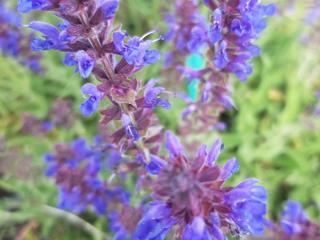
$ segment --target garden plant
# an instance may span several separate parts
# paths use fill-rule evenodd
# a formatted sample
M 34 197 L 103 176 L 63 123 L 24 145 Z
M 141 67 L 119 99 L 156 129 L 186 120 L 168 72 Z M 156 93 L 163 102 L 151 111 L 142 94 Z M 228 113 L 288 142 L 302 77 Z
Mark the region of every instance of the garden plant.
M 320 106 L 320 59 L 319 54 L 320 4 L 318 0 L 295 1 L 291 0 L 67 0 L 24 0 L 0 2 L 0 240 L 68 239 L 119 240 L 224 240 L 228 239 L 275 240 L 320 240 Z

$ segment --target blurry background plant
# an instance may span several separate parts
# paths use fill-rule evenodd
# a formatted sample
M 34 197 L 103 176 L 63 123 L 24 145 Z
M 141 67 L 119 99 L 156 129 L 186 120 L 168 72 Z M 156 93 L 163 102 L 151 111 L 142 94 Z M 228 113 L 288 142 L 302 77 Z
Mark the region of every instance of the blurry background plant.
M 278 16 L 271 19 L 269 27 L 259 41 L 264 54 L 254 61 L 255 67 L 254 73 L 245 85 L 234 80 L 234 94 L 237 110 L 227 112 L 222 118 L 229 126 L 221 135 L 227 149 L 223 155 L 223 160 L 234 155 L 240 160 L 241 172 L 232 179 L 235 183 L 248 176 L 259 178 L 269 193 L 269 218 L 278 219 L 282 208 L 288 198 L 300 201 L 311 219 L 320 222 L 320 180 L 318 176 L 320 169 L 320 121 L 313 111 L 317 103 L 316 92 L 320 87 L 320 59 L 317 44 L 319 38 L 313 24 L 305 24 L 310 12 L 320 6 L 317 1 L 279 1 L 278 6 L 280 10 Z M 107 228 L 107 218 L 98 218 L 91 212 L 84 212 L 80 218 L 74 215 L 48 206 L 56 206 L 58 194 L 54 183 L 43 175 L 44 165 L 42 158 L 44 153 L 52 149 L 57 142 L 69 142 L 79 136 L 91 139 L 96 133 L 97 117 L 86 119 L 80 117 L 78 107 L 83 100 L 79 89 L 83 83 L 79 76 L 70 69 L 63 67 L 61 63 L 63 55 L 52 52 L 44 53 L 41 63 L 46 69 L 46 73 L 40 77 L 24 66 L 19 64 L 19 60 L 10 57 L 5 54 L 0 54 L 0 133 L 1 137 L 0 146 L 0 239 L 100 239 Z M 140 0 L 122 0 L 118 17 L 131 34 L 142 34 L 155 26 L 165 26 L 161 21 L 161 9 L 169 5 L 172 1 Z M 23 117 L 26 112 L 41 122 L 51 119 L 50 110 L 57 98 L 73 102 L 73 114 L 77 116 L 67 128 L 57 127 L 45 134 L 36 135 L 23 133 Z M 161 121 L 169 128 L 175 130 L 179 122 L 183 103 L 177 100 L 173 102 L 173 109 L 166 112 L 158 110 Z M 159 75 L 162 69 L 160 64 L 156 64 L 139 73 L 142 80 Z M 200 140 L 210 145 L 216 137 L 216 132 L 199 134 L 186 141 Z M 56 18 L 38 15 L 36 19 Z M 162 44 L 164 50 L 168 47 Z
M 39 74 L 43 72 L 44 70 L 40 63 L 41 54 L 34 53 L 29 47 L 31 38 L 32 36 L 27 34 L 20 30 L 22 26 L 22 19 L 20 15 L 14 10 L 9 10 L 1 0 L 0 2 L 0 24 L 1 22 L 0 31 L 0 44 L 1 52 L 5 55 L 13 57 L 20 63 L 26 66 L 34 72 Z

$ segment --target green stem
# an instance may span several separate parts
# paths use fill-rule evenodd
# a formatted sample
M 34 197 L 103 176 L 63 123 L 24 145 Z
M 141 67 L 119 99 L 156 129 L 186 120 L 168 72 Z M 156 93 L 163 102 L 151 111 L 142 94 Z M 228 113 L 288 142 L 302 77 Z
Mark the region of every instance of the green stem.
M 58 218 L 65 221 L 66 222 L 78 227 L 93 236 L 97 239 L 105 240 L 109 240 L 108 236 L 103 232 L 98 229 L 94 226 L 78 216 L 72 213 L 53 207 L 46 205 L 42 206 L 42 211 L 46 214 L 56 218 Z

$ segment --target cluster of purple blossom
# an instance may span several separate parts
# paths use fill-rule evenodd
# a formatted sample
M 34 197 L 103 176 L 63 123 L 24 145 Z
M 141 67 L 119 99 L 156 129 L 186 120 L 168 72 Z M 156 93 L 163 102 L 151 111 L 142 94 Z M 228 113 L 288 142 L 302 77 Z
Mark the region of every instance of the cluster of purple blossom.
M 174 236 L 180 239 L 224 239 L 228 234 L 239 235 L 261 235 L 264 229 L 266 206 L 266 191 L 264 187 L 257 185 L 257 179 L 248 179 L 234 187 L 224 186 L 226 181 L 239 170 L 239 165 L 236 159 L 232 158 L 222 167 L 216 164 L 224 145 L 218 139 L 209 150 L 204 144 L 199 149 L 197 155 L 193 157 L 187 157 L 186 153 L 178 138 L 168 131 L 166 137 L 166 146 L 169 156 L 160 158 L 155 156 L 155 162 L 160 164 L 147 167 L 148 173 L 141 168 L 137 158 L 135 163 L 123 157 L 118 151 L 115 145 L 109 144 L 104 144 L 105 138 L 97 138 L 92 146 L 87 145 L 84 139 L 78 139 L 70 145 L 58 144 L 53 154 L 47 154 L 45 159 L 48 164 L 46 174 L 55 178 L 60 190 L 60 196 L 59 207 L 80 213 L 92 205 L 97 214 L 109 216 L 115 236 L 124 236 L 116 239 L 125 239 L 130 236 L 134 239 L 164 239 L 168 236 Z M 132 173 L 133 168 L 140 177 L 135 190 L 141 193 L 140 188 L 151 191 L 152 195 L 146 194 L 145 199 L 153 199 L 149 204 L 131 208 L 129 195 L 122 186 L 128 174 Z M 102 173 L 107 170 L 113 172 L 107 179 L 103 180 Z M 152 174 L 157 174 L 157 178 L 150 178 L 148 172 Z M 135 223 L 127 219 L 136 219 Z M 113 179 L 116 172 L 117 180 Z
M 167 93 L 164 88 L 156 86 L 157 80 L 151 80 L 145 85 L 136 79 L 134 74 L 146 65 L 156 62 L 159 58 L 159 52 L 151 48 L 152 44 L 158 40 L 151 40 L 145 39 L 154 32 L 148 33 L 141 37 L 131 37 L 119 27 L 114 27 L 112 23 L 119 3 L 118 1 L 60 1 L 56 0 L 46 1 L 33 1 L 21 0 L 18 4 L 18 10 L 25 12 L 33 10 L 51 11 L 63 21 L 56 27 L 48 23 L 34 21 L 29 24 L 30 28 L 42 34 L 42 38 L 35 37 L 31 43 L 31 48 L 35 51 L 49 50 L 54 49 L 65 53 L 64 63 L 68 66 L 74 66 L 83 78 L 87 78 L 93 74 L 100 84 L 87 83 L 82 87 L 81 92 L 88 97 L 81 105 L 80 109 L 84 116 L 88 117 L 98 110 L 101 101 L 107 99 L 110 104 L 105 109 L 101 110 L 102 118 L 101 123 L 108 128 L 106 132 L 114 131 L 109 134 L 113 142 L 117 144 L 123 151 L 131 150 L 138 154 L 143 155 L 146 163 L 150 162 L 150 155 L 157 153 L 162 132 L 158 130 L 151 131 L 151 129 L 159 129 L 157 118 L 153 112 L 156 107 L 170 108 L 169 102 L 160 96 Z M 117 129 L 112 129 L 115 125 L 119 126 L 118 121 L 122 126 Z M 117 123 L 112 125 L 111 121 Z
M 17 12 L 11 11 L 7 8 L 2 0 L 0 2 L 0 51 L 5 55 L 10 56 L 16 58 L 19 62 L 27 67 L 31 70 L 36 73 L 43 73 L 44 70 L 40 64 L 41 54 L 32 52 L 29 47 L 30 38 L 31 36 L 26 35 L 21 29 L 22 26 L 21 17 Z
M 169 156 L 166 160 L 166 166 L 160 171 L 156 180 L 151 185 L 153 200 L 137 226 L 133 239 L 165 239 L 168 234 L 174 229 L 174 233 L 171 233 L 172 239 L 183 239 L 183 240 L 194 239 L 198 240 L 211 239 L 224 240 L 229 233 L 236 236 L 249 235 L 260 235 L 263 233 L 266 209 L 266 200 L 267 196 L 265 188 L 257 185 L 257 179 L 248 179 L 242 182 L 235 187 L 228 187 L 224 186 L 225 182 L 235 173 L 239 170 L 239 165 L 237 160 L 233 158 L 227 161 L 224 166 L 218 166 L 216 162 L 223 148 L 221 141 L 217 140 L 209 150 L 205 144 L 199 148 L 196 156 L 188 157 L 178 138 L 168 131 L 166 137 L 166 146 Z
M 181 127 L 181 132 L 199 131 L 203 132 L 213 128 L 218 129 L 222 127 L 218 117 L 227 109 L 232 109 L 235 105 L 231 96 L 230 78 L 230 74 L 233 74 L 242 81 L 246 81 L 249 76 L 253 72 L 251 64 L 251 60 L 260 54 L 260 48 L 252 43 L 267 26 L 266 17 L 274 14 L 276 10 L 275 6 L 271 4 L 267 5 L 261 4 L 255 0 L 224 0 L 220 1 L 204 0 L 204 2 L 212 14 L 210 23 L 207 22 L 205 16 L 201 15 L 198 1 L 190 0 L 177 0 L 174 14 L 166 14 L 165 19 L 168 24 L 169 28 L 166 39 L 173 42 L 173 50 L 166 55 L 165 64 L 167 68 L 168 79 L 172 79 L 172 74 L 178 79 L 187 78 L 189 86 L 195 86 L 191 91 L 196 92 L 185 98 L 188 106 L 183 113 L 183 118 L 187 120 L 185 125 Z M 187 63 L 190 59 L 194 61 L 202 61 L 202 64 L 193 64 Z M 191 125 L 193 129 L 189 127 Z
M 119 153 L 115 145 L 111 144 L 105 144 L 105 139 L 101 136 L 96 136 L 91 146 L 82 138 L 77 139 L 70 144 L 57 144 L 53 153 L 49 153 L 45 155 L 45 161 L 47 164 L 46 175 L 54 178 L 59 190 L 59 200 L 58 207 L 67 210 L 80 214 L 90 208 L 94 210 L 97 215 L 103 216 L 107 216 L 110 221 L 110 229 L 114 234 L 114 239 L 126 239 L 132 235 L 135 230 L 136 224 L 140 219 L 142 214 L 142 207 L 133 208 L 130 204 L 131 197 L 129 192 L 125 190 L 123 186 L 131 169 L 134 169 L 140 165 L 130 162 Z
M 153 79 L 145 84 L 136 78 L 135 73 L 147 65 L 155 63 L 160 57 L 159 51 L 150 48 L 159 39 L 153 40 L 147 39 L 154 31 L 150 32 L 141 37 L 131 37 L 118 26 L 114 26 L 114 17 L 119 5 L 119 0 L 19 0 L 18 5 L 19 12 L 28 12 L 32 10 L 51 11 L 63 21 L 57 27 L 45 22 L 30 22 L 29 27 L 43 35 L 32 40 L 31 47 L 34 51 L 57 50 L 65 53 L 64 64 L 73 67 L 84 78 L 96 77 L 98 84 L 87 83 L 82 86 L 81 91 L 88 98 L 79 106 L 83 115 L 89 117 L 98 110 L 103 103 L 108 105 L 101 110 L 102 137 L 97 138 L 92 145 L 88 145 L 84 139 L 78 139 L 69 145 L 61 144 L 57 145 L 53 154 L 49 154 L 45 157 L 48 167 L 46 174 L 55 179 L 60 191 L 59 207 L 80 213 L 92 206 L 98 215 L 107 215 L 110 221 L 110 228 L 115 234 L 114 239 L 155 240 L 173 239 L 194 240 L 226 239 L 229 235 L 240 237 L 245 235 L 258 236 L 264 233 L 267 195 L 265 188 L 259 185 L 257 179 L 247 179 L 234 187 L 226 186 L 226 181 L 239 170 L 239 163 L 234 157 L 221 167 L 216 163 L 224 147 L 219 139 L 209 149 L 202 144 L 195 155 L 189 156 L 177 137 L 171 132 L 164 132 L 153 110 L 157 107 L 170 108 L 169 101 L 162 96 L 170 94 Z M 273 5 L 263 5 L 254 0 L 204 1 L 213 14 L 211 24 L 207 24 L 204 18 L 200 15 L 196 2 L 189 0 L 183 1 L 177 0 L 176 5 L 178 14 L 174 17 L 167 15 L 171 28 L 165 39 L 173 39 L 176 51 L 171 53 L 166 63 L 173 66 L 190 80 L 200 79 L 201 99 L 191 103 L 184 115 L 203 110 L 205 114 L 198 119 L 208 124 L 212 123 L 211 111 L 221 111 L 234 105 L 229 93 L 228 80 L 230 73 L 234 73 L 240 80 L 245 80 L 252 71 L 249 61 L 259 53 L 258 47 L 251 43 L 266 26 L 265 17 L 274 13 L 275 9 Z M 203 69 L 184 68 L 184 61 L 191 53 L 211 59 Z M 142 199 L 138 206 L 134 206 L 127 191 L 124 187 L 126 179 L 131 175 L 136 178 L 135 193 L 140 195 Z M 164 134 L 166 138 L 167 155 L 160 154 Z
M 48 167 L 45 174 L 48 176 L 54 177 L 59 188 L 60 192 L 60 196 L 59 207 L 65 209 L 80 213 L 92 205 L 97 214 L 106 214 L 107 208 L 107 203 L 116 199 L 121 202 L 127 203 L 129 195 L 120 188 L 114 188 L 107 183 L 100 175 L 102 167 L 108 169 L 111 161 L 115 161 L 120 162 L 122 159 L 121 155 L 115 153 L 112 145 L 105 145 L 100 142 L 100 138 L 97 137 L 93 145 L 89 146 L 84 139 L 77 139 L 71 145 L 62 144 L 56 145 L 55 150 L 53 154 L 47 154 L 45 157 Z M 108 165 L 106 165 L 108 160 Z

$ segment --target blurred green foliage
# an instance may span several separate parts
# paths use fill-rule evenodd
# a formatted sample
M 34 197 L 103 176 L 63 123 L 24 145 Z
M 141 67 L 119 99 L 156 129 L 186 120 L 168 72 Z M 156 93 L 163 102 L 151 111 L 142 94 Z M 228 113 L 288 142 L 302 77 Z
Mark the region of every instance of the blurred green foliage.
M 228 129 L 221 135 L 227 148 L 223 156 L 224 160 L 234 155 L 241 161 L 241 172 L 231 181 L 238 182 L 245 177 L 257 177 L 269 192 L 269 203 L 270 217 L 276 218 L 285 201 L 289 198 L 302 202 L 310 216 L 316 220 L 320 221 L 320 179 L 317 175 L 320 171 L 320 121 L 308 111 L 309 107 L 316 104 L 315 91 L 320 85 L 319 53 L 315 47 L 301 41 L 301 37 L 305 28 L 303 20 L 305 10 L 302 4 L 289 10 L 289 6 L 280 11 L 278 16 L 271 19 L 269 27 L 260 42 L 264 52 L 255 62 L 255 73 L 246 84 L 234 79 L 234 93 L 237 109 L 226 114 L 224 118 L 228 124 Z M 46 210 L 45 205 L 55 206 L 57 199 L 57 191 L 53 182 L 42 174 L 44 167 L 42 159 L 43 154 L 53 148 L 54 143 L 70 141 L 78 136 L 84 136 L 89 139 L 96 134 L 97 117 L 87 120 L 79 116 L 70 129 L 56 130 L 47 137 L 25 135 L 21 134 L 21 113 L 29 112 L 40 118 L 45 117 L 52 103 L 55 98 L 68 98 L 74 100 L 74 111 L 78 113 L 78 107 L 81 101 L 80 87 L 83 82 L 73 70 L 61 64 L 62 55 L 54 52 L 45 53 L 43 63 L 47 70 L 46 74 L 42 76 L 34 75 L 11 59 L 0 55 L 0 135 L 4 135 L 6 142 L 6 151 L 19 151 L 19 159 L 9 159 L 9 163 L 15 163 L 15 168 L 8 168 L 0 180 L 0 239 L 14 239 L 21 229 L 28 229 L 24 239 L 32 240 L 45 239 L 99 239 L 99 234 L 83 230 L 77 222 L 69 221 L 67 216 L 62 217 Z M 123 0 L 117 19 L 130 33 L 138 35 L 156 27 L 163 29 L 164 25 L 161 21 L 161 12 L 168 7 L 168 1 L 146 0 Z M 159 115 L 163 123 L 170 129 L 174 129 L 178 121 L 183 104 L 173 99 L 173 109 L 168 112 L 159 111 Z M 104 232 L 108 231 L 106 219 L 99 219 L 89 213 L 80 217 Z M 148 68 L 139 74 L 140 79 L 146 80 L 160 76 L 161 63 Z M 217 133 L 209 133 L 205 136 L 196 136 L 205 143 L 211 144 Z M 3 150 L 0 154 L 0 166 L 4 163 Z M 40 15 L 33 17 L 39 19 L 54 18 Z M 285 1 L 279 1 L 280 8 L 286 5 Z M 160 45 L 164 50 L 168 46 Z

